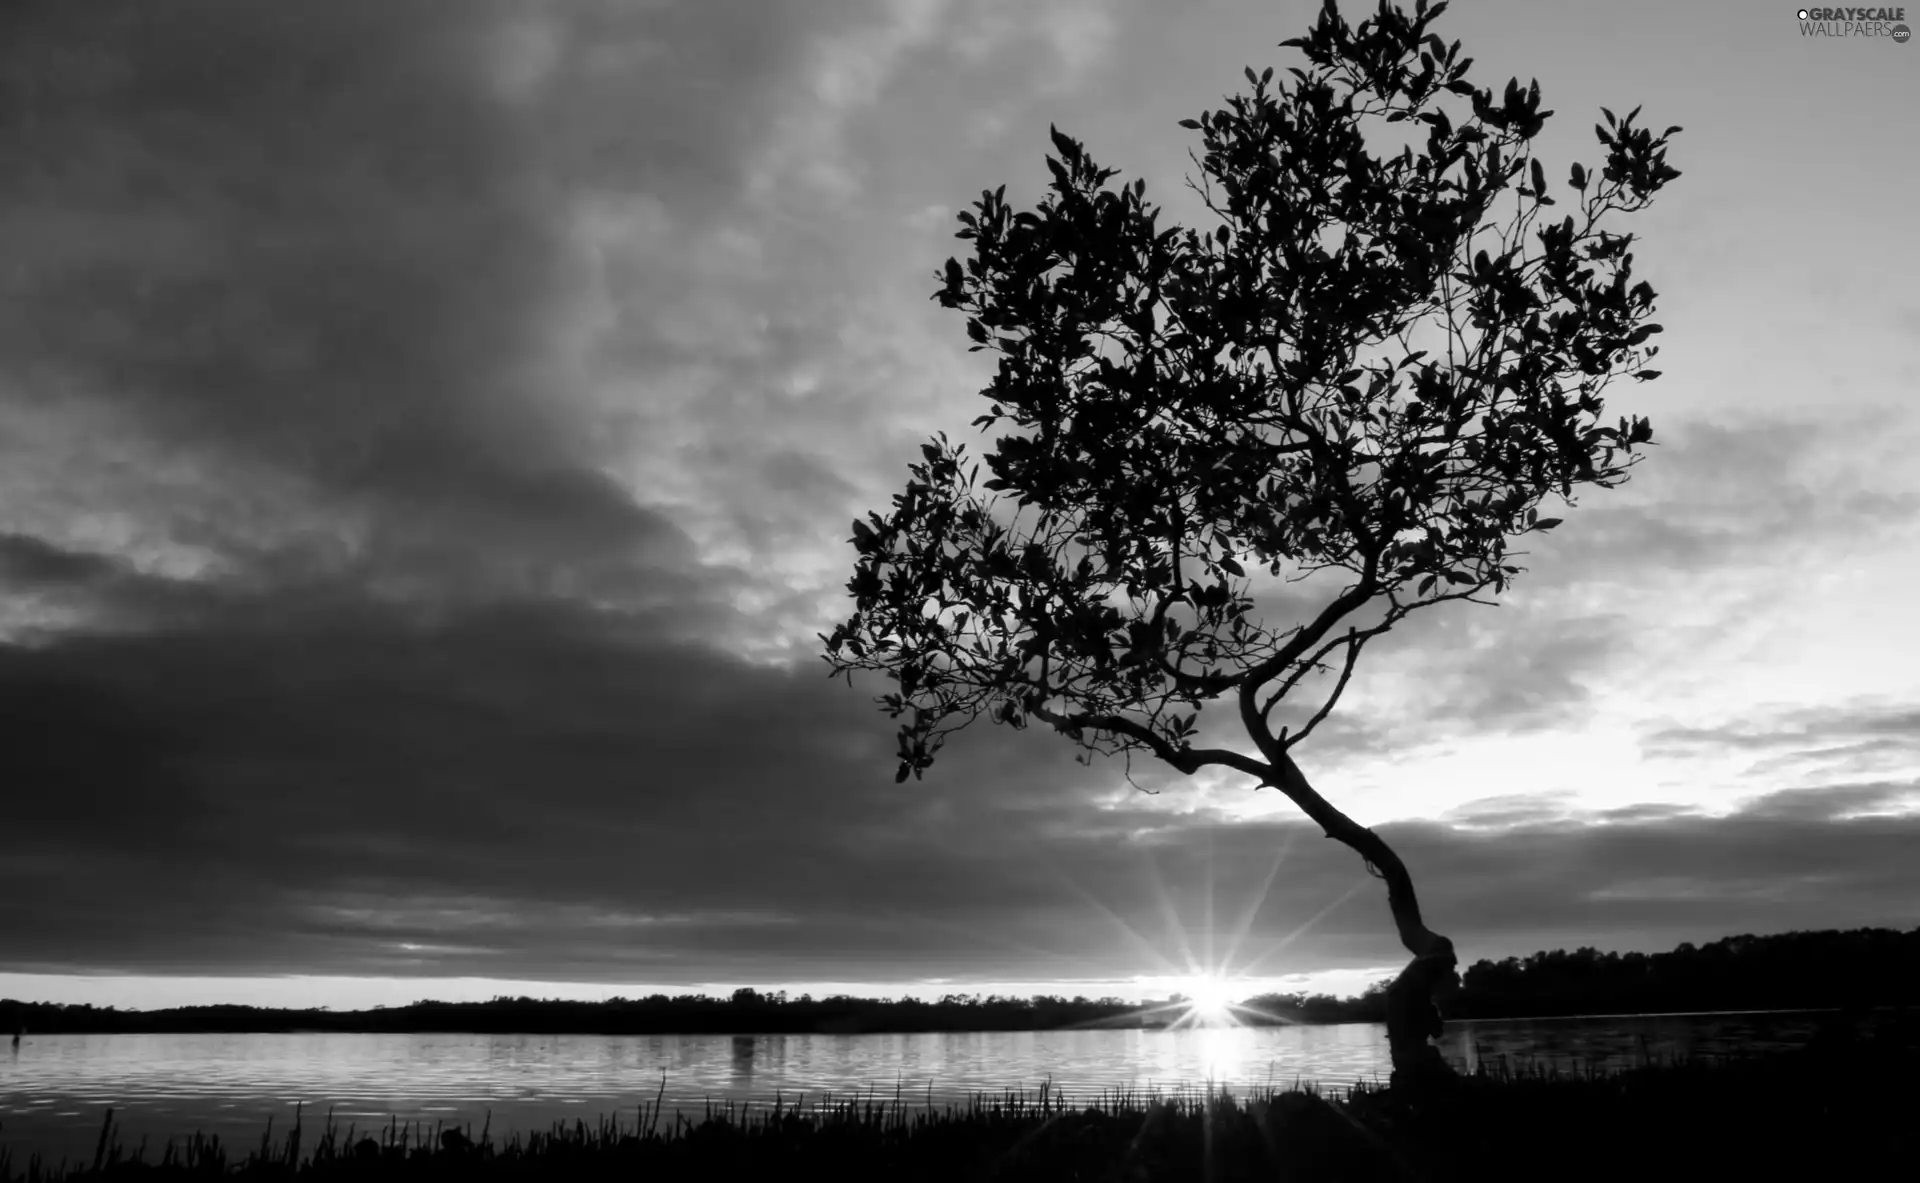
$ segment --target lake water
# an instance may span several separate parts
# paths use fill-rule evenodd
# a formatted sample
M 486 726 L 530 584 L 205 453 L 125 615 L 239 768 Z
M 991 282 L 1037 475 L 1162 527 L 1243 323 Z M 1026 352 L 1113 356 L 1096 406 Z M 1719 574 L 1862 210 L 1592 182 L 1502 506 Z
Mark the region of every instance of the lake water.
M 17 1054 L 0 1049 L 0 1142 L 20 1168 L 34 1152 L 48 1162 L 91 1157 L 107 1106 L 129 1151 L 147 1137 L 151 1161 L 170 1138 L 213 1133 L 238 1152 L 258 1145 L 270 1115 L 277 1145 L 301 1103 L 308 1147 L 332 1108 L 336 1126 L 368 1132 L 391 1121 L 470 1126 L 476 1137 L 490 1112 L 492 1138 L 610 1117 L 628 1130 L 664 1087 L 663 1112 L 699 1119 L 709 1099 L 762 1103 L 867 1095 L 913 1104 L 962 1102 L 972 1094 L 1036 1089 L 1046 1079 L 1073 1099 L 1095 1100 L 1102 1090 L 1203 1088 L 1208 1080 L 1244 1089 L 1302 1081 L 1339 1088 L 1391 1072 L 1383 1025 L 1352 1024 L 1173 1031 L 1079 1030 L 1004 1033 L 728 1036 L 550 1036 L 475 1034 L 28 1035 Z M 1450 1021 L 1440 1045 L 1445 1058 L 1464 1070 L 1504 1054 L 1511 1064 L 1630 1066 L 1649 1053 L 1657 1058 L 1780 1050 L 1805 1044 L 1824 1016 L 1808 1012 L 1741 1013 L 1515 1021 Z

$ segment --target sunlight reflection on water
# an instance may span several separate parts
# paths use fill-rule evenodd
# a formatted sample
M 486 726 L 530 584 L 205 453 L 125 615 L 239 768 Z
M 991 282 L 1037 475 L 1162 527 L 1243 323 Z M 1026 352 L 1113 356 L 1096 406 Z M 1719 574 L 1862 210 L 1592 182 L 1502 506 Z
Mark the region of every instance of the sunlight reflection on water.
M 1079 1101 L 1116 1088 L 1196 1088 L 1210 1081 L 1236 1090 L 1308 1082 L 1334 1088 L 1389 1074 L 1384 1028 L 1370 1024 L 1301 1027 L 785 1036 L 560 1036 L 475 1034 L 29 1035 L 17 1055 L 0 1054 L 0 1143 L 22 1167 L 28 1154 L 90 1159 L 105 1107 L 110 1107 L 129 1151 L 148 1137 L 150 1158 L 170 1139 L 205 1132 L 240 1150 L 257 1146 L 271 1115 L 278 1142 L 302 1102 L 307 1129 L 317 1131 L 331 1108 L 337 1126 L 385 1127 L 389 1121 L 480 1125 L 490 1115 L 493 1137 L 610 1117 L 631 1129 L 641 1106 L 662 1094 L 664 1110 L 698 1118 L 708 1101 L 821 1102 L 830 1094 L 941 1105 L 1047 1082 Z M 1464 1069 L 1483 1059 L 1615 1065 L 1688 1052 L 1708 1054 L 1798 1045 L 1815 1030 L 1819 1015 L 1770 1014 L 1450 1023 L 1440 1043 L 1444 1056 Z

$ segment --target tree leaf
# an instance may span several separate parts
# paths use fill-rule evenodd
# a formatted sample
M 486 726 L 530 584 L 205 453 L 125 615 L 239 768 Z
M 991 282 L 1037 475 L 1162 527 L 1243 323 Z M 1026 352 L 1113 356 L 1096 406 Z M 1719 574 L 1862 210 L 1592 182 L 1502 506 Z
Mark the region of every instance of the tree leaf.
M 1080 156 L 1080 152 L 1077 145 L 1068 137 L 1054 126 L 1049 124 L 1049 134 L 1052 142 L 1063 161 L 1077 162 Z

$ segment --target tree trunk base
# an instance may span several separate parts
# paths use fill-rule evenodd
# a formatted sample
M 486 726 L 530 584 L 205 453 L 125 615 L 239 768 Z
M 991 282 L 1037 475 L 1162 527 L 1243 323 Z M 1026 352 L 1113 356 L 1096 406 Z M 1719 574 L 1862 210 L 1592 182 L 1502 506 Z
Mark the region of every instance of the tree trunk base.
M 1387 1029 L 1392 1066 L 1390 1086 L 1397 1093 L 1425 1093 L 1459 1081 L 1458 1073 L 1445 1062 L 1438 1049 L 1428 1042 L 1443 1031 L 1443 1020 L 1432 996 L 1436 987 L 1452 978 L 1457 964 L 1450 940 L 1434 935 L 1426 950 L 1420 952 L 1387 989 Z
M 1418 1063 L 1410 1067 L 1393 1069 L 1389 1081 L 1390 1090 L 1396 1094 L 1420 1096 L 1430 1095 L 1459 1083 L 1461 1077 L 1442 1057 L 1437 1049 L 1428 1046 Z

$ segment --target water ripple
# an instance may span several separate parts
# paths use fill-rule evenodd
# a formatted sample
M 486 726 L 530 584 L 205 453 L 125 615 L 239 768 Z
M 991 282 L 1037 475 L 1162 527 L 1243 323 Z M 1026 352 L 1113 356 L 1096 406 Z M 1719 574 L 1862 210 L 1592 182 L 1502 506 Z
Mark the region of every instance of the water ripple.
M 658 1095 L 666 1113 L 702 1114 L 709 1102 L 816 1104 L 851 1096 L 938 1106 L 1048 1083 L 1077 1099 L 1123 1089 L 1288 1086 L 1297 1081 L 1339 1088 L 1390 1072 L 1384 1032 L 1377 1024 L 1168 1032 L 1111 1030 L 987 1033 L 746 1036 L 547 1036 L 482 1034 L 89 1035 L 29 1036 L 18 1055 L 0 1057 L 0 1143 L 20 1165 L 34 1152 L 51 1162 L 91 1156 L 104 1109 L 111 1107 L 129 1149 L 147 1138 L 152 1156 L 167 1142 L 199 1131 L 254 1146 L 272 1116 L 276 1133 L 288 1130 L 298 1104 L 311 1128 L 332 1112 L 336 1125 L 365 1131 L 411 1121 L 478 1127 L 490 1117 L 495 1138 L 608 1116 L 629 1129 Z M 1812 1033 L 1815 1017 L 1779 1014 L 1450 1024 L 1441 1050 L 1463 1069 L 1494 1055 L 1554 1062 L 1619 1063 L 1644 1054 L 1710 1053 L 1796 1045 Z

